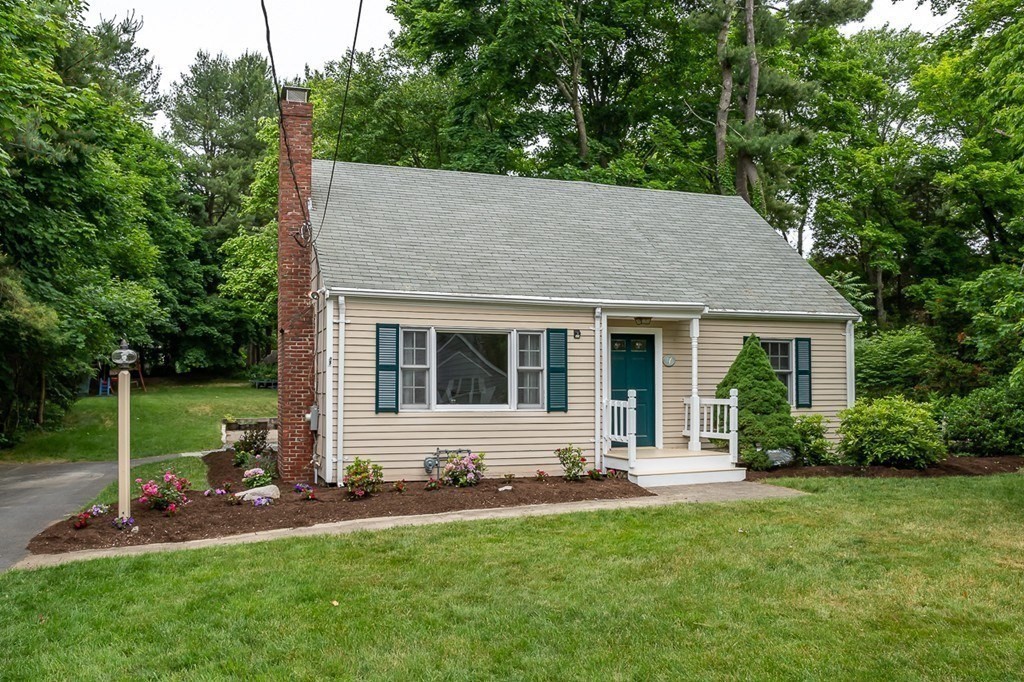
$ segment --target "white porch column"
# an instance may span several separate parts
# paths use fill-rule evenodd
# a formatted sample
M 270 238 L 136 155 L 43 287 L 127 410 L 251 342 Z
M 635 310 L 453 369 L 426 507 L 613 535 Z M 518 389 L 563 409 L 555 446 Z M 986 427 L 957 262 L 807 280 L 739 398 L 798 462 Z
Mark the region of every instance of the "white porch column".
M 691 342 L 691 398 L 689 443 L 688 450 L 693 451 L 701 451 L 700 432 L 701 410 L 698 383 L 698 356 L 699 318 L 690 319 L 689 330 Z

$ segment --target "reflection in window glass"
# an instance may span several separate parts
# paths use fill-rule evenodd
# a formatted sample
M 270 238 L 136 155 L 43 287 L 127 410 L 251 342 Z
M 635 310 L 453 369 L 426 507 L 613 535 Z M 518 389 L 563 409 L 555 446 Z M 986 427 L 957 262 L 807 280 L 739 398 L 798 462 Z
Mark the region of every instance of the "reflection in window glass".
M 518 387 L 517 404 L 522 407 L 541 407 L 542 346 L 542 333 L 520 332 L 518 336 Z
M 437 404 L 442 405 L 508 405 L 508 351 L 509 337 L 508 333 L 446 332 L 436 332 L 436 382 Z

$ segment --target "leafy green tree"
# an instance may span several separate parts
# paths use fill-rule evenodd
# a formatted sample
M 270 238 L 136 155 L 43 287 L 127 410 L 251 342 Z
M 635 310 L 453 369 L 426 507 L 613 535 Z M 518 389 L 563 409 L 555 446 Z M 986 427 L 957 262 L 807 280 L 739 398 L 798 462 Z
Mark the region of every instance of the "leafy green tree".
M 933 341 L 920 327 L 908 327 L 898 330 L 881 331 L 874 335 L 857 339 L 855 352 L 857 393 L 871 397 L 877 397 L 892 394 L 926 397 L 936 360 L 936 353 Z
M 751 333 L 716 390 L 716 397 L 727 398 L 732 388 L 738 389 L 739 420 L 738 424 L 740 453 L 746 462 L 752 466 L 767 466 L 765 451 L 780 448 L 795 448 L 799 441 L 786 393 L 786 387 L 777 377 L 757 336 Z

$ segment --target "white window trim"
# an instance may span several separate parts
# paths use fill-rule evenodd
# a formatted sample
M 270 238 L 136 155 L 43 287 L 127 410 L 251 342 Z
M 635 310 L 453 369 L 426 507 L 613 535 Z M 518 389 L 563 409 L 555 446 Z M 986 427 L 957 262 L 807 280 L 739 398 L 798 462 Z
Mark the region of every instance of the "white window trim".
M 770 342 L 787 344 L 789 348 L 790 368 L 788 371 L 789 375 L 787 384 L 787 400 L 791 407 L 795 407 L 796 403 L 796 389 L 795 385 L 796 367 L 795 339 L 791 338 L 758 338 L 763 343 Z
M 546 382 L 547 378 L 546 349 L 547 338 L 545 329 L 511 329 L 473 328 L 444 326 L 407 326 L 399 325 L 399 413 L 405 412 L 541 412 L 546 410 Z M 438 403 L 435 381 L 437 338 L 437 333 L 459 333 L 506 334 L 509 340 L 508 347 L 508 402 L 504 404 L 482 405 L 450 405 Z M 402 403 L 404 370 L 404 335 L 405 331 L 427 331 L 427 405 Z M 520 333 L 540 334 L 540 352 L 541 358 L 540 381 L 540 404 L 518 406 L 518 337 Z

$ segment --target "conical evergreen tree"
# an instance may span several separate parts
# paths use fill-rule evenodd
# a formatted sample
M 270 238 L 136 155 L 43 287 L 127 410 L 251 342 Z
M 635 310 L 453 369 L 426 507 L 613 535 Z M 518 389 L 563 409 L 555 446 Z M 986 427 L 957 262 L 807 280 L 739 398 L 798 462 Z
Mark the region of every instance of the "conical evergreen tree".
M 765 451 L 777 448 L 793 448 L 799 442 L 786 394 L 786 387 L 779 381 L 757 336 L 751 333 L 736 357 L 726 375 L 716 388 L 716 397 L 727 398 L 732 387 L 738 389 L 739 433 L 739 449 L 744 461 L 750 465 L 767 464 Z

